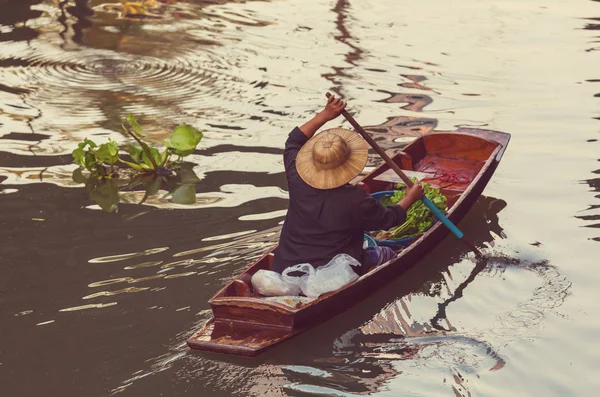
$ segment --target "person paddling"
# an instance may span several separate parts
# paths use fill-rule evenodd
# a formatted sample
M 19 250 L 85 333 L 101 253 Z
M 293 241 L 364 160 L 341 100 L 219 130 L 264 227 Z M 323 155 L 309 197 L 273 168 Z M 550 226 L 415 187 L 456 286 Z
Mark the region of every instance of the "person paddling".
M 336 254 L 345 253 L 357 259 L 362 265 L 360 269 L 355 269 L 360 276 L 374 266 L 378 266 L 397 256 L 390 247 L 371 247 L 363 250 L 364 231 L 386 230 L 405 222 L 406 212 L 412 204 L 423 196 L 423 190 L 419 183 L 409 188 L 405 197 L 397 205 L 386 207 L 370 196 L 360 187 L 348 183 L 358 176 L 366 164 L 368 155 L 368 145 L 358 133 L 340 128 L 328 129 L 314 135 L 325 123 L 339 117 L 347 103 L 331 95 L 323 110 L 305 124 L 292 130 L 285 144 L 284 163 L 290 199 L 289 206 L 271 268 L 280 273 L 288 267 L 302 263 L 309 263 L 316 268 L 328 263 Z

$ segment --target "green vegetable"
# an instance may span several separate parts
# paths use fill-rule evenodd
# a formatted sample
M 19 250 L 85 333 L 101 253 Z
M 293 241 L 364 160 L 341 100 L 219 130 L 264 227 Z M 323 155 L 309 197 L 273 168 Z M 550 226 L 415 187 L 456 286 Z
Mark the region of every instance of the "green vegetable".
M 434 214 L 426 207 L 422 201 L 418 201 L 411 206 L 407 212 L 407 217 L 405 223 L 389 230 L 378 234 L 376 239 L 399 239 L 418 234 L 423 232 L 433 225 Z M 446 202 L 446 197 L 441 194 L 440 189 L 436 188 L 431 188 L 430 184 L 423 184 L 424 193 L 443 213 L 447 213 Z M 406 188 L 399 190 L 395 190 L 394 196 L 386 196 L 381 201 L 382 204 L 387 206 L 394 205 L 401 201 L 406 196 Z M 398 188 L 405 187 L 404 185 L 398 185 Z M 417 179 L 413 179 L 413 182 L 418 183 Z

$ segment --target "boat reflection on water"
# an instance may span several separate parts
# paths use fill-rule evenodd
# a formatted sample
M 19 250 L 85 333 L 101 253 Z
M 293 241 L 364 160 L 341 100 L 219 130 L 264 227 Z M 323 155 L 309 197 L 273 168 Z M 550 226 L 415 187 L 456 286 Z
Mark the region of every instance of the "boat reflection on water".
M 162 191 L 162 197 L 170 196 L 172 204 L 192 205 L 196 203 L 196 185 L 200 180 L 193 170 L 193 164 L 187 163 L 182 163 L 177 165 L 174 172 L 163 176 L 152 174 L 146 174 L 134 175 L 129 178 L 113 178 L 99 179 L 94 176 L 84 175 L 81 168 L 74 170 L 72 178 L 75 183 L 83 183 L 89 195 L 89 199 L 106 212 L 117 211 L 119 202 L 136 202 L 131 200 L 131 196 L 136 197 L 135 193 L 130 195 L 130 200 L 125 192 L 141 193 L 142 197 L 137 204 L 143 204 L 149 197 L 156 196 Z

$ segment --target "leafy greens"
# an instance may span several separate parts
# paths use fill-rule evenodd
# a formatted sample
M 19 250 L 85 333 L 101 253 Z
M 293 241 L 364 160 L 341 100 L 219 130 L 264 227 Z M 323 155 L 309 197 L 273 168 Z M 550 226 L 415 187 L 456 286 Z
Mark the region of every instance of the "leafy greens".
M 419 200 L 412 205 L 407 212 L 406 221 L 401 225 L 393 228 L 387 231 L 381 231 L 376 236 L 376 240 L 397 240 L 418 234 L 423 232 L 433 225 L 434 214 L 427 208 L 423 202 Z M 438 208 L 444 213 L 447 213 L 446 201 L 446 197 L 442 195 L 439 188 L 433 188 L 428 184 L 423 184 L 424 193 L 434 204 Z M 381 199 L 381 203 L 386 206 L 395 205 L 401 201 L 406 195 L 405 185 L 398 185 L 392 196 L 386 196 Z M 413 179 L 414 184 L 419 182 L 415 179 Z

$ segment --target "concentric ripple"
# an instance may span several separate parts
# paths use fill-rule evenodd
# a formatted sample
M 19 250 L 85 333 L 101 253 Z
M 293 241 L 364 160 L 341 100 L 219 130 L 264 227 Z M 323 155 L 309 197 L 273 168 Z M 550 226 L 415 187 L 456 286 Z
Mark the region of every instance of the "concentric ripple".
M 259 103 L 265 98 L 259 86 L 255 88 L 253 81 L 237 76 L 232 62 L 237 62 L 236 56 L 226 57 L 210 51 L 195 52 L 174 47 L 170 57 L 162 47 L 160 57 L 153 56 L 154 50 L 143 56 L 101 49 L 87 48 L 65 51 L 55 46 L 37 42 L 29 46 L 17 42 L 3 44 L 4 50 L 0 60 L 0 89 L 5 103 L 14 103 L 14 108 L 3 109 L 1 124 L 11 125 L 11 131 L 44 133 L 51 138 L 32 149 L 35 154 L 69 154 L 81 135 L 90 136 L 83 131 L 95 129 L 101 136 L 120 132 L 120 121 L 125 114 L 131 112 L 137 115 L 152 139 L 162 140 L 171 126 L 181 123 L 198 123 L 198 119 L 225 120 L 241 119 L 245 117 L 238 103 L 255 108 L 252 112 L 259 113 L 263 110 Z M 15 148 L 7 147 L 7 151 L 21 155 L 29 155 L 28 148 L 17 142 Z M 24 114 L 23 108 L 32 109 Z
M 236 78 L 223 73 L 211 70 L 201 63 L 182 58 L 173 58 L 168 61 L 152 57 L 139 57 L 110 51 L 79 51 L 65 52 L 60 55 L 60 60 L 49 59 L 46 53 L 33 54 L 20 58 L 21 65 L 7 67 L 0 69 L 0 75 L 9 81 L 8 74 L 16 77 L 20 87 L 37 88 L 39 99 L 58 99 L 65 95 L 57 95 L 57 89 L 63 93 L 83 96 L 81 91 L 110 91 L 140 95 L 155 95 L 168 98 L 177 98 L 186 102 L 192 101 L 196 102 L 204 96 L 229 98 L 235 88 L 226 89 Z M 208 87 L 203 91 L 201 87 Z
M 61 51 L 50 45 L 37 43 L 30 47 L 25 47 L 20 43 L 5 43 L 6 50 L 0 57 L 0 95 L 4 104 L 0 109 L 0 124 L 4 124 L 7 133 L 29 134 L 34 132 L 48 137 L 37 143 L 15 139 L 3 141 L 3 151 L 20 156 L 43 155 L 68 155 L 82 138 L 101 134 L 101 140 L 111 137 L 120 142 L 120 122 L 125 114 L 134 112 L 149 134 L 149 140 L 162 141 L 166 132 L 179 123 L 198 124 L 199 120 L 234 120 L 244 118 L 245 111 L 238 104 L 243 103 L 255 113 L 263 112 L 259 104 L 263 98 L 261 90 L 248 81 L 236 76 L 227 60 L 208 51 L 199 54 L 180 50 L 176 56 L 165 59 L 153 56 L 139 56 L 111 51 L 87 48 L 75 51 Z M 211 134 L 217 140 L 219 134 Z

